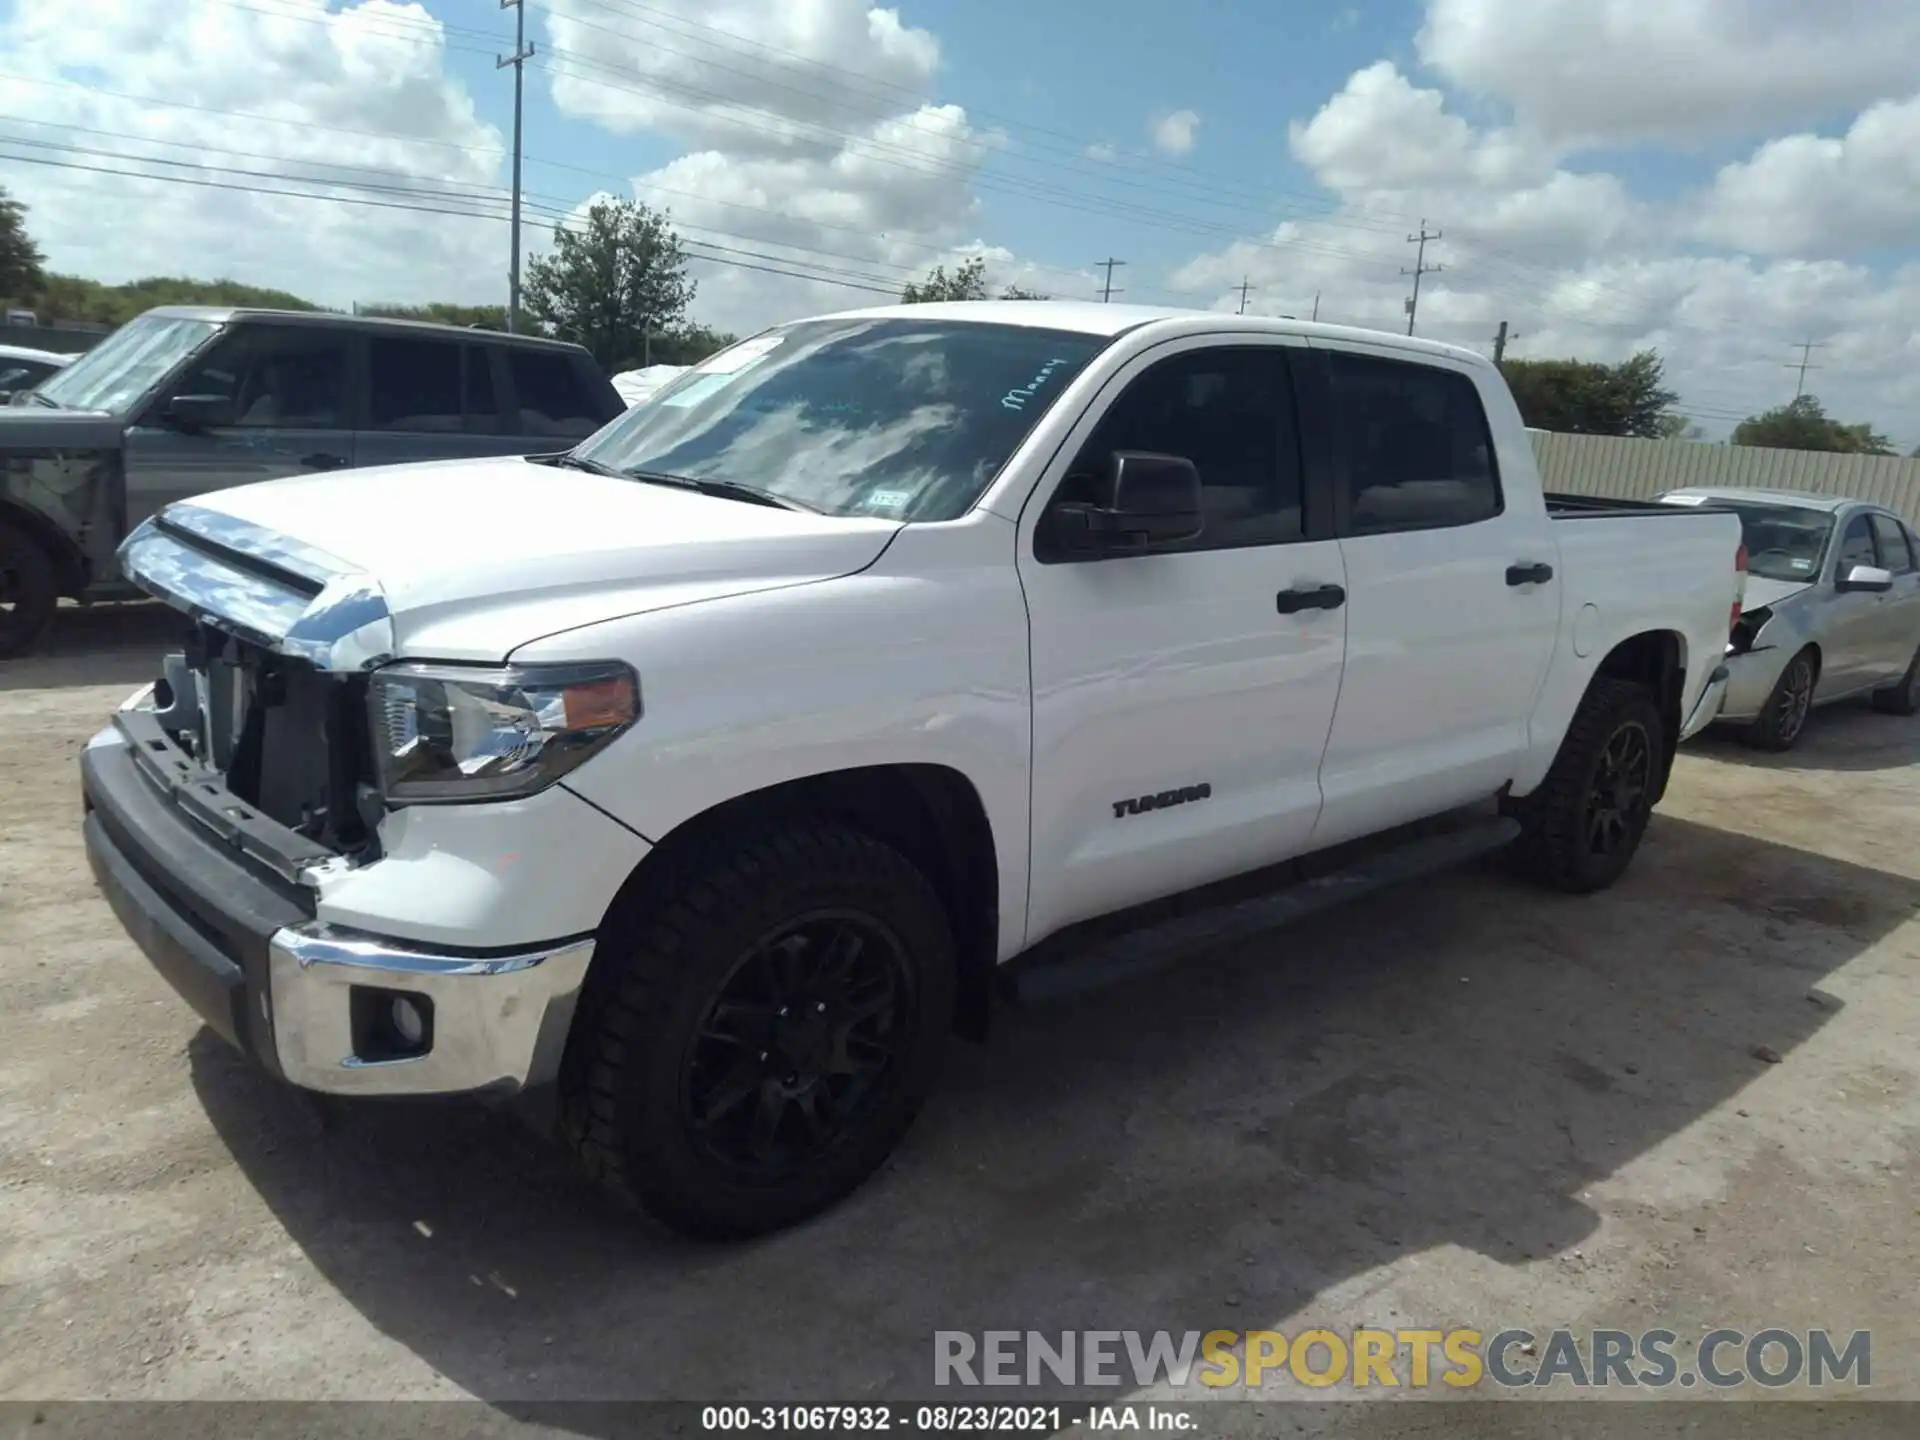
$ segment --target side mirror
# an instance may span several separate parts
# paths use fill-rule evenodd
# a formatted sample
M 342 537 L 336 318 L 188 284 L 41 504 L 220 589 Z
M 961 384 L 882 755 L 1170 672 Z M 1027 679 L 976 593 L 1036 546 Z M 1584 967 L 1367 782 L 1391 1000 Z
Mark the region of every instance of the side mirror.
M 1114 554 L 1143 553 L 1196 538 L 1202 533 L 1201 484 L 1197 468 L 1187 458 L 1141 451 L 1115 451 L 1094 500 L 1057 502 L 1050 515 L 1057 541 L 1069 552 L 1080 554 Z
M 1885 569 L 1873 566 L 1855 565 L 1842 577 L 1836 581 L 1836 590 L 1840 592 L 1862 592 L 1883 593 L 1892 589 L 1892 574 Z
M 234 402 L 227 397 L 207 394 L 174 395 L 163 407 L 159 415 L 163 421 L 181 430 L 193 432 L 232 424 L 236 418 Z

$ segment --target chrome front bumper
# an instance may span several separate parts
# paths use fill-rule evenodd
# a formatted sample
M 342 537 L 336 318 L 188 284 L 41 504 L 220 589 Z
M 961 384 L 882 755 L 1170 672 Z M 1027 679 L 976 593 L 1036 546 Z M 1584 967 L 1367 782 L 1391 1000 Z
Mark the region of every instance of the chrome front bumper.
M 427 1095 L 472 1092 L 512 1093 L 554 1078 L 594 946 L 588 938 L 506 955 L 466 956 L 422 952 L 391 941 L 333 933 L 318 925 L 278 931 L 270 940 L 268 971 L 279 1070 L 290 1083 L 324 1093 L 375 1095 Z M 365 1011 L 395 996 L 423 1006 L 429 1025 L 424 1053 L 388 1057 L 366 1050 Z

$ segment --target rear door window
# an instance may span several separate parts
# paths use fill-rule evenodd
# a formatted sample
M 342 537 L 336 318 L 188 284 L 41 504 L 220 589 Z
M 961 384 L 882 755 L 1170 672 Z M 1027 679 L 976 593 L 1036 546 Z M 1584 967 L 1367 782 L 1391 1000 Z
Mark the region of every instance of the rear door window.
M 579 440 L 591 434 L 611 417 L 586 384 L 573 354 L 515 346 L 507 351 L 521 434 Z
M 459 433 L 465 428 L 462 362 L 463 346 L 456 341 L 375 334 L 369 344 L 369 429 L 421 433 Z
M 1501 513 L 1502 504 L 1489 425 L 1475 385 L 1467 375 L 1440 367 L 1335 350 L 1330 357 L 1339 464 L 1345 475 L 1349 534 L 1365 534 L 1461 525 L 1487 520 Z

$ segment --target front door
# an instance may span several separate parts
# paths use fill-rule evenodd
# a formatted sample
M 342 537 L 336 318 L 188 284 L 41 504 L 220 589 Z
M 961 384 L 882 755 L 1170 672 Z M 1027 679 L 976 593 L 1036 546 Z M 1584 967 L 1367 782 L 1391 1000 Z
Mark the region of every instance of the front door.
M 1335 844 L 1490 796 L 1509 779 L 1528 744 L 1528 720 L 1559 628 L 1562 580 L 1552 523 L 1529 486 L 1528 504 L 1504 502 L 1491 430 L 1473 370 L 1437 357 L 1415 363 L 1402 352 L 1345 345 L 1326 355 L 1336 492 L 1343 517 L 1340 546 L 1348 578 L 1347 661 L 1321 776 L 1325 802 L 1314 845 Z
M 200 493 L 273 478 L 345 467 L 353 463 L 350 342 L 346 333 L 326 326 L 247 324 L 233 326 L 127 432 L 128 528 L 170 503 Z M 190 431 L 168 424 L 161 414 L 172 395 L 216 396 L 230 402 L 228 422 Z
M 1854 513 L 1846 523 L 1836 547 L 1836 555 L 1820 599 L 1823 640 L 1816 698 L 1822 701 L 1852 693 L 1875 683 L 1887 666 L 1887 595 L 1875 592 L 1838 590 L 1838 584 L 1857 566 L 1880 567 L 1881 561 L 1874 539 L 1871 515 L 1865 511 Z
M 1118 374 L 1074 431 L 1022 517 L 1019 567 L 1030 616 L 1033 722 L 1030 944 L 1070 923 L 1286 858 L 1304 849 L 1320 808 L 1318 771 L 1339 688 L 1345 641 L 1344 572 L 1330 525 L 1306 499 L 1287 352 L 1277 336 L 1275 343 L 1222 345 L 1199 338 L 1158 347 Z M 1043 511 L 1129 449 L 1184 456 L 1198 468 L 1203 494 L 1203 533 L 1171 552 L 1105 559 L 1072 558 L 1049 550 Z

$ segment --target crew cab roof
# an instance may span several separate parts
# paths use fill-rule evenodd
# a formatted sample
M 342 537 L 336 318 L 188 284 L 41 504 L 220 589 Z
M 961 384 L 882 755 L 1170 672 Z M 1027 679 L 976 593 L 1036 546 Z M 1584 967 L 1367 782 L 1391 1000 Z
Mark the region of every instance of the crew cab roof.
M 542 337 L 433 322 L 322 311 L 299 311 L 241 306 L 208 306 L 174 305 L 155 307 L 142 313 L 170 318 L 193 319 L 222 325 L 235 320 L 270 320 L 275 323 L 366 330 L 378 330 L 469 339 L 480 337 L 492 343 L 578 352 L 583 348 L 573 343 Z
M 1200 309 L 1073 301 L 984 300 L 941 302 L 861 308 L 817 318 L 926 319 L 1018 325 L 1113 337 L 1150 326 L 1170 337 L 1181 333 L 1280 334 L 1358 342 L 1486 366 L 1492 362 L 1475 350 L 1435 341 L 1368 329 L 1270 316 L 1240 315 Z

